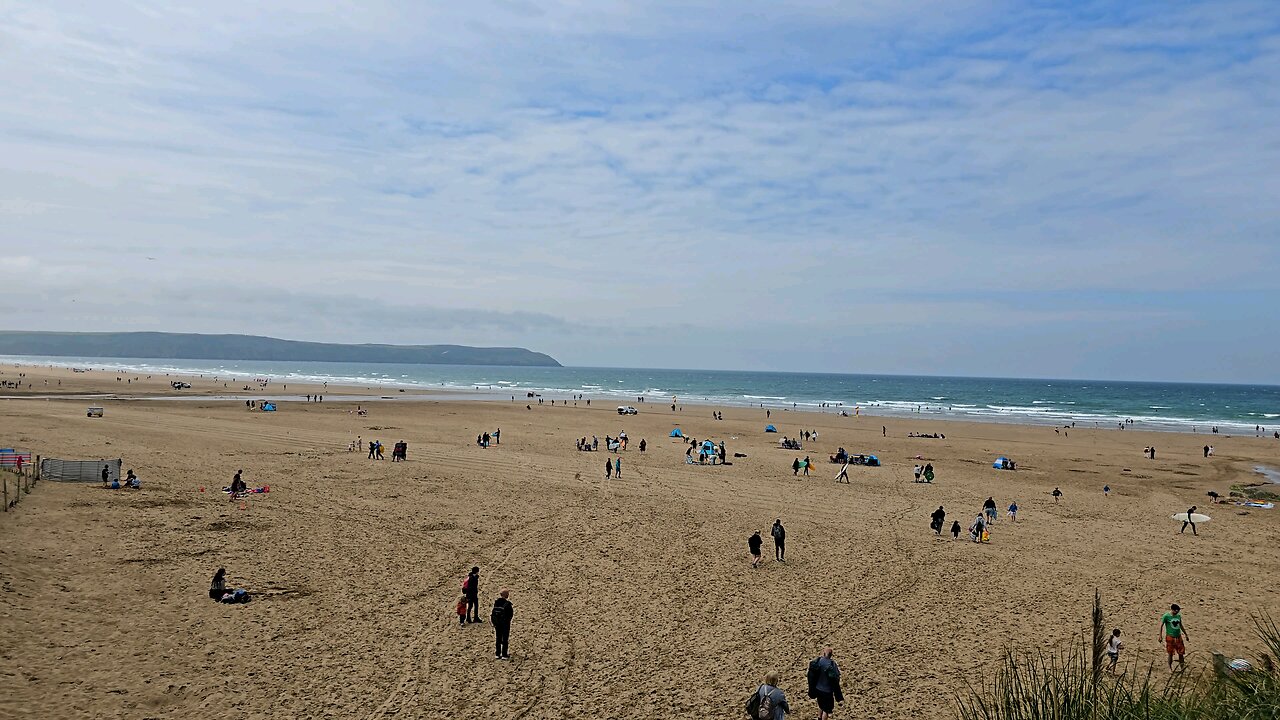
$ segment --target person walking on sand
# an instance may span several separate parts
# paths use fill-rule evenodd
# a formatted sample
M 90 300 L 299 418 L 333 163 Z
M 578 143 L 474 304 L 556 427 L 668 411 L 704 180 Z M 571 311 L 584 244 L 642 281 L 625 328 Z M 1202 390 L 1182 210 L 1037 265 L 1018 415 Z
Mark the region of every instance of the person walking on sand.
M 935 535 L 940 535 L 945 521 L 945 512 L 943 506 L 939 506 L 931 515 L 931 519 L 930 528 L 935 531 Z
M 1012 501 L 1007 510 L 1008 516 L 1012 522 L 1017 523 L 1017 517 L 1018 507 L 1016 501 Z
M 1120 652 L 1123 648 L 1123 643 L 1121 640 L 1121 630 L 1116 627 L 1108 640 L 1106 650 L 1109 659 L 1108 666 L 1108 671 L 1114 674 L 1116 671 Z
M 824 647 L 820 655 L 809 663 L 808 674 L 809 695 L 816 700 L 819 708 L 818 720 L 830 720 L 836 702 L 843 703 L 840 679 L 840 670 L 833 658 L 833 648 L 829 647 Z
M 616 457 L 614 463 L 614 472 L 615 478 L 620 479 L 621 475 L 621 461 L 620 457 Z
M 514 612 L 513 606 L 509 599 L 509 590 L 502 587 L 491 611 L 491 619 L 495 633 L 495 659 L 510 659 L 509 652 L 509 641 L 510 627 Z
M 478 592 L 480 567 L 474 565 L 463 584 L 463 594 L 466 599 L 466 622 L 479 623 L 483 622 L 479 616 Z
M 1180 607 L 1176 604 L 1172 604 L 1169 612 L 1165 613 L 1161 619 L 1161 639 L 1164 643 L 1168 659 L 1169 670 L 1173 670 L 1173 655 L 1178 654 L 1179 669 L 1185 668 L 1185 640 L 1190 638 L 1186 631 L 1180 613 Z
M 1057 503 L 1062 495 L 1062 493 L 1058 487 L 1056 487 L 1052 493 L 1053 498 L 1054 496 L 1055 503 Z
M 797 457 L 794 461 L 792 466 L 793 470 L 793 476 L 798 476 L 801 465 L 801 460 Z M 106 469 L 104 467 L 104 484 L 105 482 Z
M 986 523 L 983 515 L 979 514 L 971 525 L 969 531 L 971 538 L 975 543 L 979 543 L 983 542 L 983 534 L 986 530 Z
M 758 568 L 762 560 L 761 548 L 762 544 L 762 539 L 758 530 L 749 537 L 748 542 L 749 551 L 752 557 L 752 568 Z
M 922 468 L 918 463 L 913 467 L 914 482 L 919 483 L 921 476 L 922 472 Z
M 953 540 L 957 540 L 961 531 L 961 525 L 958 520 L 954 520 L 950 529 L 952 536 Z
M 746 707 L 747 715 L 754 720 L 785 720 L 785 715 L 791 711 L 784 692 L 777 685 L 779 679 L 776 672 L 768 672 L 764 681 L 749 700 Z
M 605 465 L 606 475 L 606 479 L 610 479 L 612 477 L 612 473 L 613 465 L 611 460 L 606 459 Z
M 785 543 L 786 531 L 779 518 L 775 520 L 771 532 L 775 545 L 775 559 L 780 562 L 785 561 Z
M 1196 527 L 1192 517 L 1197 509 L 1197 506 L 1193 506 L 1186 512 L 1186 518 L 1183 523 L 1180 534 L 1184 533 L 1189 525 L 1193 531 L 1193 535 L 1197 535 Z
M 998 515 L 996 504 L 994 501 L 993 497 L 989 497 L 984 503 L 983 508 L 983 512 L 986 518 L 988 524 L 994 523 Z
M 464 627 L 467 614 L 467 599 L 465 595 L 461 595 L 456 605 L 456 611 L 459 623 L 459 627 Z
M 837 483 L 843 481 L 848 484 L 849 481 L 847 469 L 849 464 L 847 459 L 842 466 L 840 471 L 836 477 L 835 480 Z
M 808 477 L 810 468 L 812 465 L 812 463 L 809 456 L 806 456 L 801 464 L 803 476 Z

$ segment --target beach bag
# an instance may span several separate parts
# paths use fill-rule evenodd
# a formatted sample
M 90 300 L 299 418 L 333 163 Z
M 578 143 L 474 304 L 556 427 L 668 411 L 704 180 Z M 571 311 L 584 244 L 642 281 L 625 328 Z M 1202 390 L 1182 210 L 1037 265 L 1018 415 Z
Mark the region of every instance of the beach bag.
M 462 591 L 464 595 L 468 595 L 469 593 L 471 582 L 471 576 L 469 575 L 463 579 L 461 586 Z

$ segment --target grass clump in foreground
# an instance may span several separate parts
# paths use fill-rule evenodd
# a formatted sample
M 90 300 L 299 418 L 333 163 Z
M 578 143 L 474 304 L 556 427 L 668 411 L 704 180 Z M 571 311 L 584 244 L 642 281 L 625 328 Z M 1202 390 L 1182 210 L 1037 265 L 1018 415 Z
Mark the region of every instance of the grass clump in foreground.
M 1171 675 L 1162 667 L 1151 665 L 1141 668 L 1131 662 L 1119 676 L 1105 672 L 1104 636 L 1100 599 L 1095 595 L 1093 638 L 1064 653 L 1007 654 L 991 679 L 957 701 L 957 718 L 964 720 L 1280 720 L 1280 671 L 1271 658 L 1280 658 L 1280 630 L 1269 617 L 1255 618 L 1255 627 L 1267 650 L 1253 662 L 1251 670 L 1233 670 L 1225 657 L 1215 654 L 1212 669 L 1199 673 L 1180 672 Z

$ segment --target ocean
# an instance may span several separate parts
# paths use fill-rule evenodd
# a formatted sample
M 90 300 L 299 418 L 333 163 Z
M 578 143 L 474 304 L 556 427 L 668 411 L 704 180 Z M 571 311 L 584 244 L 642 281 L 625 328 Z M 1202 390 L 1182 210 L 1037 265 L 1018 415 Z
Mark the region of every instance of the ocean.
M 1223 432 L 1254 432 L 1257 427 L 1280 429 L 1280 386 L 1256 385 L 903 376 L 883 375 L 608 368 L 463 366 L 309 362 L 40 357 L 0 357 L 3 362 L 133 371 L 148 374 L 178 373 L 235 378 L 238 383 L 265 377 L 277 382 L 324 382 L 375 387 L 381 391 L 408 388 L 470 391 L 479 398 L 524 398 L 529 391 L 555 400 L 580 395 L 602 402 L 636 405 L 642 397 L 646 404 L 669 405 L 674 395 L 679 403 L 814 410 L 916 418 L 922 421 L 932 418 L 1107 427 L 1132 419 L 1136 428 L 1172 431 L 1205 431 L 1216 425 Z

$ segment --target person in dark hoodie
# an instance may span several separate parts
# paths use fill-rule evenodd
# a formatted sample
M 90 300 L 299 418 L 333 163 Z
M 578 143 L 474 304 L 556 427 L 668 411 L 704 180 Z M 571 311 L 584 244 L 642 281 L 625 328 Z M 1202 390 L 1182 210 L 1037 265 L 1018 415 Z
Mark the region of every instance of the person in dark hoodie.
M 762 540 L 758 529 L 748 539 L 748 543 L 750 554 L 752 558 L 752 568 L 758 568 L 762 559 L 761 554 L 761 550 Z
M 779 518 L 775 522 L 771 530 L 771 534 L 774 540 L 775 546 L 775 560 L 780 561 L 785 561 L 785 544 L 786 532 Z
M 940 535 L 945 521 L 945 512 L 942 505 L 931 514 L 931 522 L 930 526 L 934 531 L 936 535 Z
M 209 593 L 209 597 L 214 600 L 220 602 L 222 598 L 227 592 L 225 581 L 225 577 L 226 573 L 225 568 L 219 568 L 216 572 L 212 579 Z
M 481 623 L 484 621 L 479 617 L 478 589 L 480 568 L 474 565 L 467 577 L 465 585 L 463 589 L 463 593 L 466 598 L 466 622 Z
M 499 591 L 499 596 L 495 601 L 491 614 L 491 619 L 495 632 L 495 659 L 510 659 L 508 648 L 510 627 L 514 612 L 512 604 L 509 600 L 509 590 L 504 588 Z
M 829 720 L 833 711 L 836 702 L 844 703 L 840 683 L 840 671 L 833 657 L 833 648 L 825 647 L 820 655 L 810 663 L 808 673 L 809 695 L 816 700 L 819 707 L 818 720 Z

